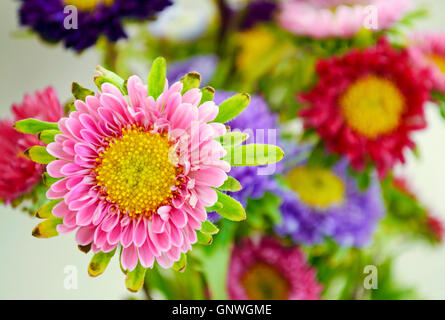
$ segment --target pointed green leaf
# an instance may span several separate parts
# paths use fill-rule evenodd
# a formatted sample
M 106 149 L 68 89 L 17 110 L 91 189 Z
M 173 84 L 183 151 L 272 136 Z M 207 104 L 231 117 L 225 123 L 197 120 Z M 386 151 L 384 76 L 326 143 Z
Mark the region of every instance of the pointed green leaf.
M 231 131 L 222 136 L 215 138 L 215 140 L 220 141 L 223 147 L 226 148 L 234 147 L 239 145 L 243 142 L 249 138 L 249 135 L 246 133 L 235 131 Z
M 234 178 L 229 176 L 222 186 L 221 186 L 216 189 L 223 191 L 227 191 L 236 192 L 242 190 L 242 187 L 239 181 Z
M 74 97 L 78 100 L 85 101 L 85 100 L 87 96 L 91 96 L 95 94 L 94 92 L 88 89 L 83 87 L 79 84 L 77 82 L 73 82 L 71 91 Z
M 246 219 L 246 213 L 243 207 L 239 202 L 227 195 L 217 190 L 216 190 L 218 197 L 218 201 L 224 206 L 216 211 L 220 214 L 220 215 L 227 219 L 234 221 L 242 221 Z
M 37 135 L 39 139 L 40 140 L 46 144 L 47 144 L 51 143 L 55 141 L 55 137 L 57 134 L 61 134 L 62 133 L 58 130 L 46 130 L 39 132 Z
M 64 223 L 62 218 L 51 218 L 49 219 L 44 221 L 37 225 L 32 232 L 32 235 L 37 238 L 48 238 L 53 237 L 58 235 L 58 233 L 56 229 L 57 225 Z
M 233 96 L 222 102 L 219 106 L 219 112 L 216 118 L 213 122 L 225 123 L 233 119 L 242 113 L 247 106 L 249 105 L 250 101 L 250 96 L 244 93 L 240 93 Z
M 26 119 L 20 120 L 15 123 L 13 127 L 18 131 L 23 133 L 36 134 L 37 134 L 42 131 L 47 130 L 59 130 L 58 125 L 57 123 L 46 122 L 30 118 L 32 119 Z
M 138 292 L 143 287 L 146 270 L 139 262 L 138 263 L 134 270 L 128 272 L 125 282 L 126 286 L 127 289 L 132 292 Z
M 116 249 L 112 251 L 107 253 L 103 252 L 99 252 L 94 255 L 88 267 L 88 274 L 92 277 L 96 277 L 100 275 L 104 272 L 108 265 L 112 257 L 114 256 Z
M 180 259 L 173 264 L 172 269 L 179 272 L 184 272 L 185 269 L 187 265 L 187 256 L 185 253 L 181 253 Z
M 275 163 L 283 159 L 285 153 L 277 146 L 272 145 L 256 144 L 248 144 L 229 149 L 227 155 L 223 159 L 231 164 L 231 166 L 252 166 L 265 165 Z
M 212 101 L 214 97 L 215 91 L 215 90 L 213 87 L 207 86 L 201 89 L 202 97 L 200 103 L 200 105 L 208 101 Z
M 197 233 L 197 240 L 199 244 L 208 245 L 209 245 L 213 242 L 213 238 L 210 234 L 206 234 L 199 231 Z
M 155 100 L 161 95 L 163 91 L 165 86 L 166 74 L 167 72 L 166 61 L 163 57 L 159 57 L 153 61 L 149 74 L 148 79 L 148 95 L 153 97 Z
M 208 234 L 213 235 L 218 233 L 219 231 L 219 230 L 213 223 L 208 220 L 207 220 L 202 223 L 200 231 L 205 234 Z
M 96 71 L 99 75 L 94 78 L 94 81 L 97 87 L 101 90 L 101 88 L 104 83 L 108 83 L 112 84 L 118 88 L 121 92 L 122 94 L 126 95 L 127 93 L 125 89 L 125 81 L 120 76 L 113 72 L 101 66 L 97 66 Z
M 53 184 L 61 179 L 62 178 L 54 178 L 50 176 L 49 175 L 46 171 L 42 176 L 42 180 L 44 185 L 48 187 L 49 187 Z
M 191 72 L 187 74 L 181 79 L 181 83 L 183 84 L 183 88 L 182 93 L 183 94 L 189 90 L 191 89 L 198 88 L 200 84 L 201 78 L 200 74 L 196 72 Z
M 62 201 L 64 199 L 59 199 L 55 200 L 52 200 L 41 207 L 36 213 L 36 217 L 41 219 L 45 219 L 54 218 L 53 214 L 52 216 L 52 211 L 53 207 Z
M 25 156 L 26 156 L 33 161 L 37 163 L 43 164 L 47 164 L 57 159 L 51 155 L 47 152 L 46 147 L 40 146 L 34 146 L 24 151 Z
M 206 207 L 206 211 L 208 212 L 212 212 L 217 211 L 221 209 L 222 209 L 223 205 L 221 204 L 223 203 L 217 202 L 212 206 L 210 207 Z

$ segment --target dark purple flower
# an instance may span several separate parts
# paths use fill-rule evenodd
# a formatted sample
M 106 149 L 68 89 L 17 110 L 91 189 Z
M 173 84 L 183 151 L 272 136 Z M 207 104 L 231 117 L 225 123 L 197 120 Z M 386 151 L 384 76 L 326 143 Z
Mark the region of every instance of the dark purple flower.
M 94 8 L 88 9 L 80 7 L 81 1 L 79 0 L 79 7 L 77 19 L 77 29 L 72 28 L 68 29 L 64 27 L 64 22 L 71 12 L 64 13 L 64 9 L 67 4 L 75 4 L 75 1 L 53 0 L 18 0 L 22 3 L 19 11 L 20 19 L 20 23 L 31 28 L 35 31 L 45 40 L 51 42 L 63 42 L 65 46 L 79 52 L 95 44 L 100 36 L 106 36 L 110 42 L 114 42 L 121 38 L 126 38 L 126 34 L 123 28 L 122 19 L 128 18 L 133 19 L 147 19 L 171 4 L 171 0 L 126 0 L 102 1 L 98 0 Z
M 303 165 L 297 168 L 293 175 L 291 170 L 287 177 L 290 189 L 277 189 L 276 192 L 282 199 L 281 209 L 283 221 L 281 225 L 276 228 L 276 232 L 281 236 L 289 235 L 296 243 L 313 244 L 321 242 L 324 237 L 331 237 L 338 243 L 342 245 L 361 247 L 370 243 L 378 221 L 383 216 L 385 209 L 377 176 L 373 175 L 369 188 L 364 192 L 359 189 L 356 180 L 348 176 L 347 169 L 347 161 L 342 160 L 331 169 L 319 169 L 315 171 Z
M 260 22 L 264 22 L 272 20 L 274 13 L 278 6 L 274 1 L 261 0 L 252 2 L 247 6 L 246 11 L 245 19 L 243 21 L 241 25 L 241 29 L 247 29 L 251 28 Z
M 184 75 L 190 72 L 198 72 L 201 76 L 201 85 L 205 85 L 209 83 L 213 76 L 217 66 L 218 62 L 217 56 L 213 55 L 198 55 L 192 57 L 189 59 L 173 63 L 169 66 L 167 76 L 169 83 L 173 83 L 180 80 Z

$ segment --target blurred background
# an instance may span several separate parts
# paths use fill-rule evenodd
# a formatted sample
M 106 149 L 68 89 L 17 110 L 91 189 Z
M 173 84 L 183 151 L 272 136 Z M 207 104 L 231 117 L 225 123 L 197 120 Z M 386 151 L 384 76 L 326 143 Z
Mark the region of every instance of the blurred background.
M 116 258 L 111 262 L 107 272 L 97 279 L 90 278 L 86 272 L 90 257 L 75 249 L 74 234 L 67 235 L 42 241 L 31 236 L 31 231 L 36 223 L 27 215 L 3 206 L 0 209 L 0 298 L 5 299 L 121 299 L 133 296 L 125 288 L 123 277 Z M 0 2 L 0 73 L 0 116 L 7 116 L 12 103 L 21 101 L 23 94 L 51 85 L 55 87 L 62 102 L 70 96 L 70 87 L 73 80 L 91 87 L 93 71 L 101 59 L 95 50 L 88 50 L 80 56 L 59 46 L 44 45 L 35 37 L 21 39 L 22 35 L 18 33 L 17 9 L 19 4 L 15 1 L 7 0 Z M 402 173 L 407 176 L 420 200 L 428 205 L 432 213 L 445 220 L 445 207 L 443 181 L 445 181 L 445 168 L 442 163 L 445 158 L 445 125 L 432 108 L 428 108 L 429 128 L 414 136 L 423 158 L 415 161 L 413 156 L 409 157 L 407 165 L 402 168 L 396 168 L 396 172 Z M 396 260 L 394 277 L 405 284 L 416 288 L 420 297 L 430 299 L 445 299 L 445 246 L 433 247 L 418 244 L 412 246 Z M 418 30 L 436 30 L 445 31 L 445 23 L 443 17 L 445 10 L 445 2 L 436 0 L 417 0 L 418 4 L 429 9 L 431 16 L 418 22 L 416 26 Z M 64 289 L 65 269 L 68 265 L 77 268 L 78 288 L 71 290 Z M 208 15 L 215 11 L 210 0 L 207 5 L 195 9 L 192 1 L 188 1 L 194 14 Z M 173 23 L 169 33 L 172 38 L 181 32 L 181 25 Z M 150 26 L 153 33 L 160 32 L 156 24 Z M 175 14 L 163 18 L 175 21 Z M 139 74 L 146 74 L 146 70 L 140 70 Z

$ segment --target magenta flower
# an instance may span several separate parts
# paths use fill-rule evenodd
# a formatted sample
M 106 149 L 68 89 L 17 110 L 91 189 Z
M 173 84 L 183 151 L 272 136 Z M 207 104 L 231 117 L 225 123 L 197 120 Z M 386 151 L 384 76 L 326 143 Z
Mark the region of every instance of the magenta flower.
M 14 130 L 12 121 L 8 120 L 0 120 L 0 199 L 8 203 L 31 191 L 41 179 L 42 174 L 44 170 L 44 165 L 33 162 L 24 155 L 24 151 L 35 145 L 43 145 L 36 136 L 22 133 Z M 34 118 L 45 121 L 55 122 L 59 120 L 62 115 L 62 108 L 58 99 L 55 91 L 51 86 L 41 91 L 38 91 L 31 95 L 25 95 L 22 104 L 13 104 L 12 109 L 15 121 L 30 118 Z
M 322 38 L 337 37 L 346 38 L 354 36 L 359 30 L 367 26 L 367 22 L 371 23 L 374 18 L 376 30 L 386 30 L 403 17 L 412 7 L 412 0 L 313 0 L 309 1 L 305 0 L 285 0 L 281 5 L 280 11 L 278 17 L 278 21 L 282 28 L 300 36 L 306 36 L 314 38 Z
M 298 247 L 283 247 L 277 239 L 265 237 L 258 241 L 248 239 L 244 239 L 237 245 L 233 249 L 229 267 L 228 282 L 228 291 L 230 299 L 237 300 L 317 300 L 321 298 L 322 286 L 317 282 L 316 271 L 308 265 L 302 252 Z

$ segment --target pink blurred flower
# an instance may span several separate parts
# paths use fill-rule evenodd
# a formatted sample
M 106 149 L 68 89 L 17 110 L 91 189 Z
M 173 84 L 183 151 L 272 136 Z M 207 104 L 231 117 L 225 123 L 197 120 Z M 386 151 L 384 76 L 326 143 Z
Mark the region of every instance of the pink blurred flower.
M 317 300 L 321 298 L 322 287 L 317 281 L 316 274 L 316 270 L 307 265 L 306 260 L 301 250 L 297 247 L 283 247 L 277 239 L 264 237 L 257 243 L 250 239 L 244 239 L 233 248 L 229 269 L 228 278 L 228 291 L 230 299 L 237 300 Z
M 285 0 L 281 6 L 278 21 L 282 28 L 301 36 L 306 36 L 317 38 L 341 37 L 345 38 L 354 36 L 359 30 L 365 27 L 372 14 L 369 6 L 373 6 L 378 17 L 376 23 L 377 30 L 383 30 L 388 28 L 403 17 L 406 12 L 412 8 L 412 0 Z
M 8 204 L 18 197 L 31 191 L 40 180 L 45 166 L 36 163 L 26 158 L 23 153 L 27 149 L 32 146 L 42 144 L 34 135 L 25 134 L 18 132 L 12 127 L 13 122 L 9 120 L 0 120 L 0 198 Z M 38 91 L 32 95 L 26 94 L 21 104 L 13 104 L 12 109 L 14 116 L 14 121 L 30 118 L 35 118 L 44 121 L 57 122 L 62 115 L 62 108 L 57 97 L 56 93 L 51 86 L 42 91 Z
M 445 33 L 436 33 L 424 34 L 418 33 L 420 34 L 414 34 L 411 38 L 412 44 L 409 48 L 410 55 L 415 65 L 421 68 L 428 68 L 431 74 L 432 83 L 433 89 L 443 93 L 445 93 Z
M 200 89 L 192 89 L 182 94 L 183 85 L 179 81 L 168 87 L 168 81 L 163 93 L 156 100 L 147 94 L 147 88 L 137 76 L 131 76 L 128 81 L 128 96 L 123 96 L 119 89 L 108 83 L 102 84 L 102 92 L 75 103 L 77 110 L 59 121 L 59 127 L 63 134 L 56 135 L 56 141 L 48 145 L 47 151 L 59 159 L 48 164 L 47 170 L 51 177 L 63 178 L 51 186 L 47 193 L 48 199 L 64 199 L 53 208 L 53 216 L 63 217 L 63 224 L 57 226 L 58 233 L 66 233 L 77 230 L 76 240 L 80 246 L 91 245 L 93 252 L 111 252 L 120 244 L 123 248 L 121 258 L 122 267 L 132 271 L 139 262 L 144 268 L 152 267 L 155 260 L 166 269 L 180 258 L 180 253 L 189 251 L 197 239 L 196 231 L 207 218 L 206 207 L 211 206 L 217 201 L 217 194 L 211 187 L 220 187 L 227 178 L 226 172 L 230 171 L 230 164 L 220 159 L 226 152 L 219 142 L 213 139 L 226 133 L 225 125 L 218 123 L 206 123 L 215 119 L 219 110 L 212 100 L 199 106 L 201 95 Z

